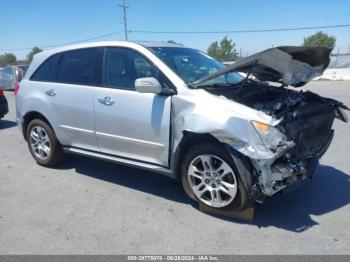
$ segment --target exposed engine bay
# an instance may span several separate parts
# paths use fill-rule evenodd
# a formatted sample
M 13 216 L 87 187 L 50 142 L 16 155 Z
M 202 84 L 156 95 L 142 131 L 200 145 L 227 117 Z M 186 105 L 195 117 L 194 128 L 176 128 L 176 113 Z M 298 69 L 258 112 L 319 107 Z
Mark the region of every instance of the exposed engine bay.
M 346 116 L 343 112 L 343 109 L 348 109 L 345 105 L 335 100 L 322 97 L 310 91 L 296 90 L 266 84 L 251 80 L 246 80 L 241 84 L 230 86 L 224 86 L 208 87 L 204 89 L 212 94 L 226 98 L 263 112 L 271 116 L 277 120 L 281 120 L 276 128 L 285 136 L 287 140 L 293 142 L 293 146 L 276 159 L 271 160 L 271 163 L 254 162 L 258 173 L 269 172 L 270 181 L 262 181 L 261 184 L 271 184 L 272 190 L 265 190 L 264 194 L 271 195 L 288 185 L 298 180 L 303 180 L 312 176 L 318 165 L 318 160 L 327 149 L 331 142 L 333 137 L 332 125 L 335 117 L 347 122 Z M 272 151 L 277 150 L 278 144 L 270 148 Z
M 256 83 L 248 83 L 231 87 L 220 87 L 206 88 L 207 91 L 213 94 L 218 95 L 261 111 L 277 119 L 282 119 L 278 129 L 287 136 L 289 140 L 292 140 L 302 148 L 294 147 L 290 155 L 298 159 L 306 159 L 311 157 L 317 153 L 321 154 L 322 148 L 332 135 L 332 125 L 335 116 L 342 117 L 339 113 L 341 108 L 346 108 L 343 104 L 335 100 L 322 97 L 310 91 L 296 90 Z

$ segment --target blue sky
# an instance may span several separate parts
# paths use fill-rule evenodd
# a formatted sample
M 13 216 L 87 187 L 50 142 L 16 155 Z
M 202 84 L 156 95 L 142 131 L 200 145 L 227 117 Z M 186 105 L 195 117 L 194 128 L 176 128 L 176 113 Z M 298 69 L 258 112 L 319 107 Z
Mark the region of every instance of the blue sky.
M 350 1 L 340 0 L 329 1 L 311 0 L 306 1 L 298 0 L 289 1 L 275 0 L 247 0 L 243 1 L 223 0 L 127 0 L 129 30 L 184 31 L 199 31 L 238 30 L 312 26 L 346 24 L 350 24 Z M 121 33 L 103 38 L 100 40 L 120 40 L 124 39 L 122 19 L 124 14 L 118 4 L 123 0 L 0 0 L 1 16 L 0 53 L 9 52 L 15 53 L 18 58 L 24 58 L 29 50 L 4 50 L 6 49 L 29 48 L 35 46 L 44 46 L 67 43 L 115 32 Z M 238 51 L 241 47 L 244 55 L 277 45 L 298 45 L 302 43 L 304 37 L 317 31 L 317 30 L 235 34 L 227 34 L 235 41 Z M 128 36 L 132 40 L 166 41 L 170 39 L 190 47 L 200 49 L 205 51 L 211 42 L 222 39 L 226 34 L 152 34 L 132 33 Z M 337 45 L 342 53 L 350 50 L 350 27 L 345 28 L 325 29 L 322 30 L 337 37 Z

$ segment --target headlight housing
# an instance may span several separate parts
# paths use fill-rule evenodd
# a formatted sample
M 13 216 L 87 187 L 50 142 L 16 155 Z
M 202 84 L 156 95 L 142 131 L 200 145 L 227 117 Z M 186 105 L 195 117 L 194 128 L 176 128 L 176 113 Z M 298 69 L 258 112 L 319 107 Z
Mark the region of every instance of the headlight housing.
M 262 142 L 266 148 L 274 152 L 276 151 L 279 146 L 285 144 L 287 141 L 287 137 L 276 128 L 274 127 L 258 121 L 251 121 L 253 127 L 259 136 Z

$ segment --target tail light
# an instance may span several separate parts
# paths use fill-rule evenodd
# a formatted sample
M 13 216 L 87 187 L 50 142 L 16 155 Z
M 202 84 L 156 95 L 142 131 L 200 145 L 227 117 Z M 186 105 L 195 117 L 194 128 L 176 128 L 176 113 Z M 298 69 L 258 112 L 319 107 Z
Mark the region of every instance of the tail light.
M 4 96 L 4 92 L 1 88 L 0 91 L 0 96 Z
M 18 82 L 15 86 L 14 94 L 17 95 L 18 92 L 20 88 L 20 86 Z

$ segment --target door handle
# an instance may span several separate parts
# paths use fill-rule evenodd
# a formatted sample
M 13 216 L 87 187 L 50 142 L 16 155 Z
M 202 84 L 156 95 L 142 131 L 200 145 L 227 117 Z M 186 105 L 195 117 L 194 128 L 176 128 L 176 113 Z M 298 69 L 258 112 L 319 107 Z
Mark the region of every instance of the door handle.
M 45 91 L 46 95 L 51 96 L 55 96 L 56 94 L 55 90 L 54 89 L 50 89 L 50 90 Z
M 106 96 L 106 97 L 98 99 L 98 101 L 102 104 L 109 106 L 113 105 L 115 103 L 112 99 L 111 97 Z

